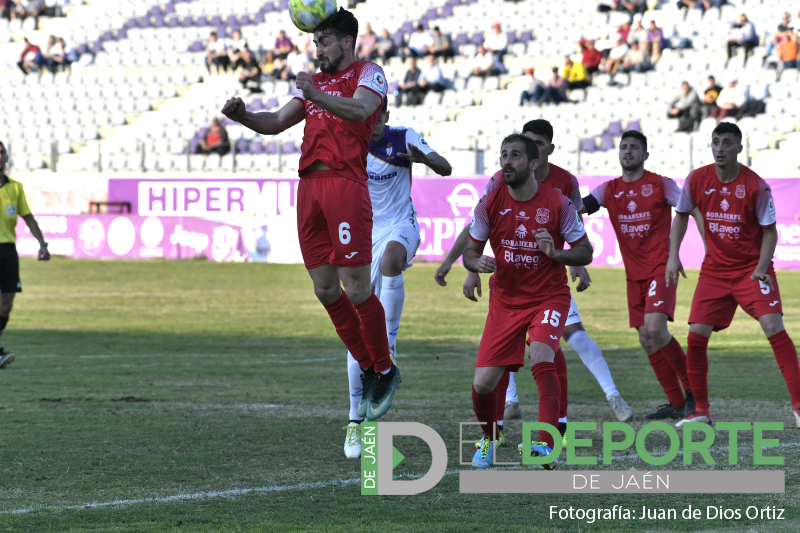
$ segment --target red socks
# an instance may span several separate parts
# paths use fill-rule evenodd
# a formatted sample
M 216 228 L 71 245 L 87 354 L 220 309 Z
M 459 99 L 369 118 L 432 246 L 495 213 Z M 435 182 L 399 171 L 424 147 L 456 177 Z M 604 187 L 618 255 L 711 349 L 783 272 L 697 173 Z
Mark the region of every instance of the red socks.
M 536 381 L 538 387 L 539 401 L 539 422 L 548 423 L 557 429 L 560 409 L 559 405 L 561 393 L 560 386 L 555 364 L 550 362 L 541 362 L 532 366 L 532 373 Z M 552 449 L 554 446 L 554 441 L 552 435 L 546 431 L 540 431 L 540 437 L 541 441 L 546 443 Z
M 482 422 L 481 426 L 487 439 L 496 440 L 493 436 L 494 429 L 496 422 L 496 392 L 498 388 L 486 394 L 478 394 L 473 385 L 472 392 L 473 408 L 479 422 Z
M 796 349 L 791 339 L 785 330 L 768 338 L 771 345 L 777 362 L 787 384 L 793 406 L 800 403 L 800 367 L 798 363 L 798 357 Z
M 555 354 L 554 363 L 560 387 L 560 403 L 559 418 L 563 418 L 567 417 L 568 399 L 567 370 L 566 361 L 563 352 L 559 347 Z
M 686 370 L 686 355 L 678 341 L 673 336 L 669 343 L 662 347 L 661 350 L 664 356 L 682 384 L 684 391 L 691 390 Z
M 709 406 L 707 377 L 708 369 L 707 347 L 710 339 L 696 333 L 690 332 L 688 335 L 688 346 L 686 367 L 691 390 L 696 402 L 696 411 L 701 412 L 708 412 Z
M 357 311 L 344 292 L 342 292 L 338 300 L 331 304 L 324 306 L 328 313 L 336 330 L 338 335 L 359 365 L 362 370 L 369 368 L 372 364 L 372 358 L 363 340 L 361 331 L 362 323 Z
M 658 381 L 667 395 L 668 402 L 675 407 L 682 408 L 685 406 L 685 399 L 683 394 L 677 377 L 672 365 L 668 361 L 663 348 L 658 351 L 648 356 L 650 363 L 654 370 Z M 685 364 L 684 366 L 684 375 L 685 373 Z
M 382 372 L 390 369 L 392 364 L 390 354 L 386 329 L 384 308 L 373 292 L 364 302 L 355 306 L 360 318 L 360 334 L 372 360 L 375 372 Z
M 495 388 L 496 398 L 495 402 L 496 402 L 495 420 L 500 421 L 504 419 L 505 399 L 510 377 L 510 372 L 506 370 Z

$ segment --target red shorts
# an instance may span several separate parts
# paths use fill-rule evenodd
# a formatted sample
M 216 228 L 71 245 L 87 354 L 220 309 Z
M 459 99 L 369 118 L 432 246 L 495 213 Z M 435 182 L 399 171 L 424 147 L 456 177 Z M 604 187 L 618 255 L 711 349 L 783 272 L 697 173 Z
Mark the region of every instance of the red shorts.
M 771 264 L 766 273 L 772 277 L 772 287 L 767 286 L 764 282 L 750 280 L 752 272 L 736 275 L 712 274 L 702 269 L 694 295 L 688 323 L 696 323 L 714 326 L 714 331 L 725 329 L 730 325 L 738 305 L 753 318 L 757 319 L 765 315 L 774 313 L 783 314 L 777 278 Z
M 511 371 L 516 371 L 524 365 L 526 338 L 528 334 L 528 343 L 535 341 L 546 344 L 557 352 L 570 306 L 570 295 L 557 295 L 546 302 L 522 309 L 511 308 L 490 304 L 486 323 L 478 351 L 476 367 L 487 367 L 506 366 Z
M 634 281 L 627 280 L 627 296 L 630 327 L 634 328 L 644 326 L 644 315 L 651 313 L 665 313 L 668 317 L 669 321 L 673 321 L 676 301 L 677 286 L 673 283 L 667 288 L 664 273 L 650 279 Z
M 328 263 L 335 266 L 356 267 L 372 264 L 372 209 L 368 185 L 336 175 L 330 171 L 321 171 L 300 179 L 297 202 L 297 220 L 299 243 L 306 269 L 313 269 Z

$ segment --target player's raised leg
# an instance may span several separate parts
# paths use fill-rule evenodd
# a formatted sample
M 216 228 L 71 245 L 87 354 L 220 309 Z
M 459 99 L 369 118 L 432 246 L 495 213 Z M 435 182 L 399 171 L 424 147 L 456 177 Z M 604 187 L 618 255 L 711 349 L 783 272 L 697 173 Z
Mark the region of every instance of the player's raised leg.
M 771 345 L 776 360 L 786 382 L 790 395 L 796 427 L 800 428 L 800 369 L 796 348 L 784 327 L 781 314 L 771 313 L 759 317 L 760 324 Z

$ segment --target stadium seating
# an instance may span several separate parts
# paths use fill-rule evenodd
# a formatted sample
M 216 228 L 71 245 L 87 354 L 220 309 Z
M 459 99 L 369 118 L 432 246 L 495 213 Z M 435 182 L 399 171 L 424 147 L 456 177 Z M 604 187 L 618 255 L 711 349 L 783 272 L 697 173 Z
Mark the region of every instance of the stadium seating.
M 406 39 L 418 21 L 428 28 L 437 25 L 459 45 L 456 60 L 440 65 L 453 86 L 440 95 L 430 92 L 420 106 L 392 107 L 392 122 L 406 124 L 422 132 L 432 146 L 449 158 L 460 175 L 492 171 L 500 138 L 537 116 L 552 120 L 556 129 L 554 161 L 582 173 L 617 173 L 616 144 L 623 128 L 637 127 L 652 139 L 651 161 L 679 176 L 690 168 L 709 161 L 709 133 L 717 121 L 705 118 L 694 133 L 676 133 L 677 121 L 666 118 L 666 110 L 684 79 L 701 93 L 709 73 L 722 82 L 735 75 L 752 98 L 766 101 L 766 113 L 738 121 L 746 135 L 746 156 L 755 169 L 768 176 L 797 173 L 800 159 L 790 156 L 800 143 L 800 93 L 797 69 L 786 70 L 778 81 L 775 71 L 761 67 L 764 45 L 757 48 L 745 68 L 739 55 L 726 66 L 724 44 L 735 16 L 744 11 L 754 23 L 763 44 L 769 39 L 785 6 L 774 0 L 741 0 L 737 7 L 681 12 L 672 1 L 649 2 L 657 8 L 646 12 L 644 22 L 654 19 L 673 43 L 691 39 L 692 49 L 667 49 L 652 71 L 614 76 L 597 74 L 591 87 L 570 92 L 571 104 L 518 107 L 519 94 L 527 85 L 524 69 L 534 68 L 536 77 L 546 81 L 552 66 L 562 66 L 564 55 L 576 55 L 578 37 L 595 38 L 600 48 L 609 46 L 618 26 L 629 18 L 623 12 L 597 13 L 597 0 L 572 0 L 568 11 L 559 2 L 541 2 L 532 10 L 530 2 L 498 2 L 494 0 L 366 0 L 353 8 L 362 25 L 368 21 L 376 32 L 386 27 L 399 43 Z M 212 30 L 227 37 L 238 28 L 254 50 L 267 51 L 281 29 L 302 46 L 307 37 L 290 25 L 285 1 L 243 0 L 234 4 L 221 0 L 96 0 L 82 2 L 59 0 L 66 17 L 40 19 L 38 32 L 27 23 L 0 21 L 0 75 L 6 82 L 3 92 L 0 138 L 9 140 L 14 171 L 50 168 L 56 156 L 59 170 L 191 172 L 294 172 L 302 137 L 302 124 L 274 138 L 262 138 L 243 127 L 226 123 L 234 152 L 221 157 L 193 155 L 200 136 L 228 97 L 242 95 L 252 109 L 276 109 L 293 97 L 293 83 L 265 81 L 260 95 L 244 91 L 233 75 L 208 75 L 205 68 L 205 39 Z M 70 72 L 22 74 L 16 67 L 23 35 L 41 46 L 49 34 L 61 35 L 82 54 Z M 502 22 L 510 41 L 505 74 L 483 80 L 469 77 L 477 46 L 494 21 Z M 392 89 L 403 77 L 407 67 L 396 57 L 383 66 Z

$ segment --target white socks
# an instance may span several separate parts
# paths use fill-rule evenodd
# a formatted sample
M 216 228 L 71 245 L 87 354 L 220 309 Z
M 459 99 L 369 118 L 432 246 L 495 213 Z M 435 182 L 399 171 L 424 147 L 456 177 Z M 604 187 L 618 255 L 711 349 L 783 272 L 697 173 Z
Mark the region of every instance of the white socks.
M 516 387 L 516 379 L 515 381 L 516 372 L 509 372 L 509 383 L 507 388 L 505 401 L 508 402 L 519 403 Z
M 362 371 L 358 363 L 348 351 L 347 358 L 347 366 L 349 382 L 350 409 L 349 416 L 349 420 L 363 420 L 358 415 L 358 407 L 362 398 L 363 388 L 361 380 Z
M 565 340 L 574 351 L 577 352 L 583 363 L 599 383 L 605 394 L 607 399 L 613 396 L 619 395 L 609 368 L 599 347 L 588 335 L 585 330 L 577 330 L 570 337 Z
M 405 295 L 404 281 L 403 274 L 393 277 L 382 276 L 381 289 L 379 298 L 385 312 L 387 332 L 390 351 L 392 355 L 396 357 L 397 353 L 396 345 L 399 326 L 403 308 Z

